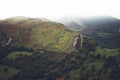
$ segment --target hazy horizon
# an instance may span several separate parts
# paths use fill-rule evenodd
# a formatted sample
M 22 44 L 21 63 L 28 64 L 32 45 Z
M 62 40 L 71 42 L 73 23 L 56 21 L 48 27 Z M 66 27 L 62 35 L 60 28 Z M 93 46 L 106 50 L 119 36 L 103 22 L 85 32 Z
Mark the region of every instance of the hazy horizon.
M 43 17 L 48 19 L 53 20 L 59 19 L 63 17 L 70 16 L 86 17 L 97 16 L 101 16 L 105 15 L 110 16 L 117 18 L 119 18 L 120 20 L 120 11 L 119 11 L 120 9 L 119 0 L 8 0 L 10 1 L 6 0 L 1 0 L 0 5 L 0 19 L 4 19 L 6 18 L 18 16 L 24 16 L 28 17 L 35 18 Z

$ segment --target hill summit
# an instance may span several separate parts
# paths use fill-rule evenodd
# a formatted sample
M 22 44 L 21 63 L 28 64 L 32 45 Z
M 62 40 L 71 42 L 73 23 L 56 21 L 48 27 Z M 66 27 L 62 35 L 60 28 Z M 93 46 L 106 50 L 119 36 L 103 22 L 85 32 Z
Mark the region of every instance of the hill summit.
M 44 18 L 36 18 L 20 17 L 12 17 L 14 18 L 10 18 L 3 20 L 0 21 L 0 37 L 2 38 L 1 40 L 1 44 L 4 46 L 8 45 L 12 47 L 22 47 L 39 51 L 43 49 L 54 51 L 65 52 L 71 52 L 73 49 L 73 42 L 76 35 L 76 33 L 72 31 L 68 30 L 66 30 L 65 26 L 59 23 L 56 23 L 51 21 Z

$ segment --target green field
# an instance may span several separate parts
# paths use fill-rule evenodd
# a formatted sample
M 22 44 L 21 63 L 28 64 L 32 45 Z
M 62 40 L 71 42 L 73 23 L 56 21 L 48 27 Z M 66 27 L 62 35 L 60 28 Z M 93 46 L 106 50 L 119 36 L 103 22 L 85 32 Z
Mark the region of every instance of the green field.
M 20 71 L 19 69 L 14 68 L 3 65 L 0 65 L 0 80 L 8 80 Z
M 110 49 L 106 48 L 96 47 L 96 48 L 95 52 L 92 52 L 90 53 L 95 55 L 99 54 L 103 57 L 104 56 L 108 57 L 109 56 L 116 56 L 120 55 L 119 49 Z
M 10 53 L 9 53 L 7 57 L 5 58 L 12 59 L 16 59 L 17 57 L 24 56 L 31 56 L 33 54 L 31 52 L 27 52 L 19 51 L 15 51 Z

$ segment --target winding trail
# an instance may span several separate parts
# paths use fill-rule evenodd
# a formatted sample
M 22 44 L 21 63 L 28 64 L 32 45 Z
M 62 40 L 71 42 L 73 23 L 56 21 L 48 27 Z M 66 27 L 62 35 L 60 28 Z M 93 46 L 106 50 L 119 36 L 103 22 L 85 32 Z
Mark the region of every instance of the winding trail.
M 76 46 L 78 41 L 80 41 L 80 47 L 84 46 L 83 45 L 83 40 L 84 42 L 83 35 L 82 34 L 78 34 L 80 35 L 74 39 L 73 47 L 75 48 L 75 46 Z
M 5 44 L 8 45 L 11 43 L 12 39 L 13 38 L 9 38 L 8 42 Z
M 83 36 L 84 35 L 80 34 L 80 40 L 81 42 L 80 47 L 84 46 L 83 45 Z

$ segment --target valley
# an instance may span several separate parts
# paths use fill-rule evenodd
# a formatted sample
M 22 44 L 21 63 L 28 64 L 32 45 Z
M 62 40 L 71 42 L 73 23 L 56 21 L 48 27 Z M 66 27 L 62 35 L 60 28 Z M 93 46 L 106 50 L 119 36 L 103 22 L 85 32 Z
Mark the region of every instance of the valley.
M 58 21 L 54 22 L 43 18 L 39 18 L 17 17 L 12 17 L 14 18 L 9 18 L 4 20 L 0 20 L 0 80 L 119 80 L 120 78 L 120 41 L 120 35 L 119 31 L 120 27 L 120 20 L 110 17 L 99 17 L 82 19 L 76 18 L 71 18 L 68 22 L 65 18 L 63 21 Z M 63 22 L 64 20 L 66 21 L 64 24 Z

